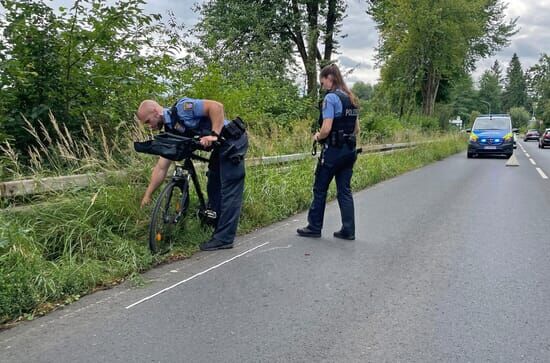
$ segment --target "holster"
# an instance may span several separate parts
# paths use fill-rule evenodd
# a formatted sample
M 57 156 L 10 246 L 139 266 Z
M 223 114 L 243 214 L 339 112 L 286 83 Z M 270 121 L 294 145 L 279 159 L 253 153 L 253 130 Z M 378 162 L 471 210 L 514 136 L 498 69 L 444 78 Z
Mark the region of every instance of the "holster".
M 221 156 L 226 158 L 230 160 L 233 164 L 239 164 L 243 159 L 244 161 L 244 153 L 239 153 L 239 151 L 235 145 L 230 145 L 222 154 Z

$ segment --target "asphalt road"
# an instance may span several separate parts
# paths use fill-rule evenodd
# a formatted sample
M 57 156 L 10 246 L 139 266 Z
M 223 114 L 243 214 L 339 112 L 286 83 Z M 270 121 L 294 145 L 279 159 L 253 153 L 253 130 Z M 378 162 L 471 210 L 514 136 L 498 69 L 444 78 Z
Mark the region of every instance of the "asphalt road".
M 190 259 L 152 270 L 144 276 L 150 283 L 140 288 L 124 285 L 88 296 L 68 307 L 0 334 L 0 362 L 415 362 L 550 362 L 550 180 L 544 179 L 536 168 L 550 174 L 550 150 L 538 150 L 535 143 L 521 143 L 516 152 L 520 167 L 505 167 L 506 159 L 467 159 L 465 152 L 383 183 L 356 194 L 357 240 L 353 242 L 333 239 L 332 232 L 339 228 L 339 212 L 335 202 L 329 205 L 323 239 L 306 239 L 295 236 L 295 229 L 304 225 L 306 216 L 302 214 L 239 239 L 237 248 L 220 252 L 200 253 Z M 521 148 L 526 150 L 538 165 L 533 165 Z
M 527 159 L 532 159 L 535 164 L 534 166 L 530 160 L 527 160 L 531 165 L 542 170 L 544 174 L 550 177 L 550 147 L 546 147 L 545 149 L 538 149 L 538 142 L 529 140 L 528 142 L 521 141 L 520 144 L 516 150 L 518 154 L 522 153 Z

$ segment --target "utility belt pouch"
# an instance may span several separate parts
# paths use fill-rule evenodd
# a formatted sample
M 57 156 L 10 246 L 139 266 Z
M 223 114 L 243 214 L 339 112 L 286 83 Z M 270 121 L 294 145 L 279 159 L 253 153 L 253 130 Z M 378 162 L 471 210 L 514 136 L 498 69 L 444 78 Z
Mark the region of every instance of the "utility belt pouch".
M 231 122 L 235 123 L 235 124 L 242 132 L 243 134 L 246 130 L 246 125 L 243 120 L 239 117 L 237 117 Z
M 329 134 L 329 146 L 335 147 L 338 146 L 338 136 L 337 132 L 334 132 L 334 131 Z
M 345 139 L 345 135 L 343 130 L 339 130 L 337 131 L 333 131 L 330 133 L 328 138 L 329 142 L 329 146 L 336 147 L 341 147 L 344 145 Z
M 245 132 L 246 131 L 246 127 L 243 121 L 238 116 L 237 118 L 231 121 L 226 125 L 224 127 L 222 130 L 222 136 L 227 139 L 237 139 L 241 137 Z

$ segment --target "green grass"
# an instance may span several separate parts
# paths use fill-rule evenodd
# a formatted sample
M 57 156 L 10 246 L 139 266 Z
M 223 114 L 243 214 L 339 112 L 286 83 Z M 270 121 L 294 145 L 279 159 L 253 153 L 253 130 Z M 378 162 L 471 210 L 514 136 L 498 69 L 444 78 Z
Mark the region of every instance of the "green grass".
M 146 237 L 150 208 L 140 210 L 139 203 L 155 159 L 151 157 L 145 163 L 137 161 L 130 165 L 131 173 L 124 177 L 113 178 L 109 183 L 93 186 L 88 189 L 48 196 L 48 202 L 20 210 L 0 213 L 0 324 L 14 319 L 29 318 L 50 310 L 60 304 L 69 303 L 96 289 L 107 287 L 129 278 L 139 282 L 138 273 L 164 261 L 188 257 L 196 251 L 199 243 L 209 237 L 211 231 L 202 227 L 192 214 L 184 220 L 184 227 L 172 254 L 160 258 L 151 256 L 147 247 Z M 307 209 L 311 200 L 311 190 L 315 160 L 307 160 L 286 164 L 248 168 L 243 208 L 239 230 L 241 234 L 280 220 Z M 432 143 L 389 154 L 361 155 L 356 165 L 352 185 L 355 191 L 448 156 L 464 149 L 465 143 L 460 136 L 445 136 Z M 332 185 L 329 196 L 333 198 L 335 193 Z M 192 207 L 196 205 L 196 200 L 192 200 Z
M 51 135 L 43 124 L 38 130 L 29 123 L 26 128 L 35 141 L 35 145 L 30 146 L 26 153 L 18 153 L 8 142 L 0 143 L 0 181 L 27 179 L 39 179 L 43 177 L 68 175 L 140 168 L 142 164 L 152 159 L 148 156 L 137 154 L 133 148 L 133 140 L 142 140 L 150 137 L 150 133 L 131 123 L 112 132 L 108 138 L 102 128 L 93 129 L 87 120 L 82 128 L 83 136 L 75 137 L 51 115 L 49 122 L 55 133 Z M 264 123 L 248 122 L 249 148 L 247 156 L 252 157 L 310 152 L 312 145 L 310 120 L 297 120 L 284 126 L 273 123 L 267 128 Z M 430 140 L 441 135 L 438 131 L 425 131 L 418 128 L 393 132 L 391 137 L 384 137 L 380 134 L 367 131 L 361 133 L 359 144 L 420 141 Z M 26 198 L 22 198 L 16 202 L 24 202 Z M 6 203 L 0 200 L 0 208 Z

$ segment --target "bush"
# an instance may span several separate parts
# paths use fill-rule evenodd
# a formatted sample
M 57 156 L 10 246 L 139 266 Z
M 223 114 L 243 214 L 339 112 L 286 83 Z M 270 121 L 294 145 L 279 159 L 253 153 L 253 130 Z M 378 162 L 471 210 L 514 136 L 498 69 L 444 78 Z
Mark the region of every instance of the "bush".
M 361 128 L 362 137 L 367 140 L 372 140 L 375 142 L 380 142 L 385 139 L 393 137 L 396 133 L 404 129 L 403 125 L 395 115 L 386 115 L 382 116 L 371 113 L 368 113 L 360 116 Z
M 305 118 L 311 111 L 312 106 L 310 100 L 301 96 L 296 85 L 289 79 L 282 79 L 244 70 L 227 73 L 221 65 L 213 63 L 204 68 L 198 67 L 191 72 L 187 72 L 182 78 L 189 77 L 172 96 L 170 102 L 184 95 L 195 98 L 212 99 L 223 103 L 228 119 L 239 115 L 253 127 L 257 125 L 263 128 L 275 125 L 286 127 L 291 125 L 294 120 Z
M 419 128 L 423 131 L 434 131 L 439 129 L 440 122 L 438 118 L 433 116 L 411 115 L 406 122 L 407 127 L 415 128 Z

